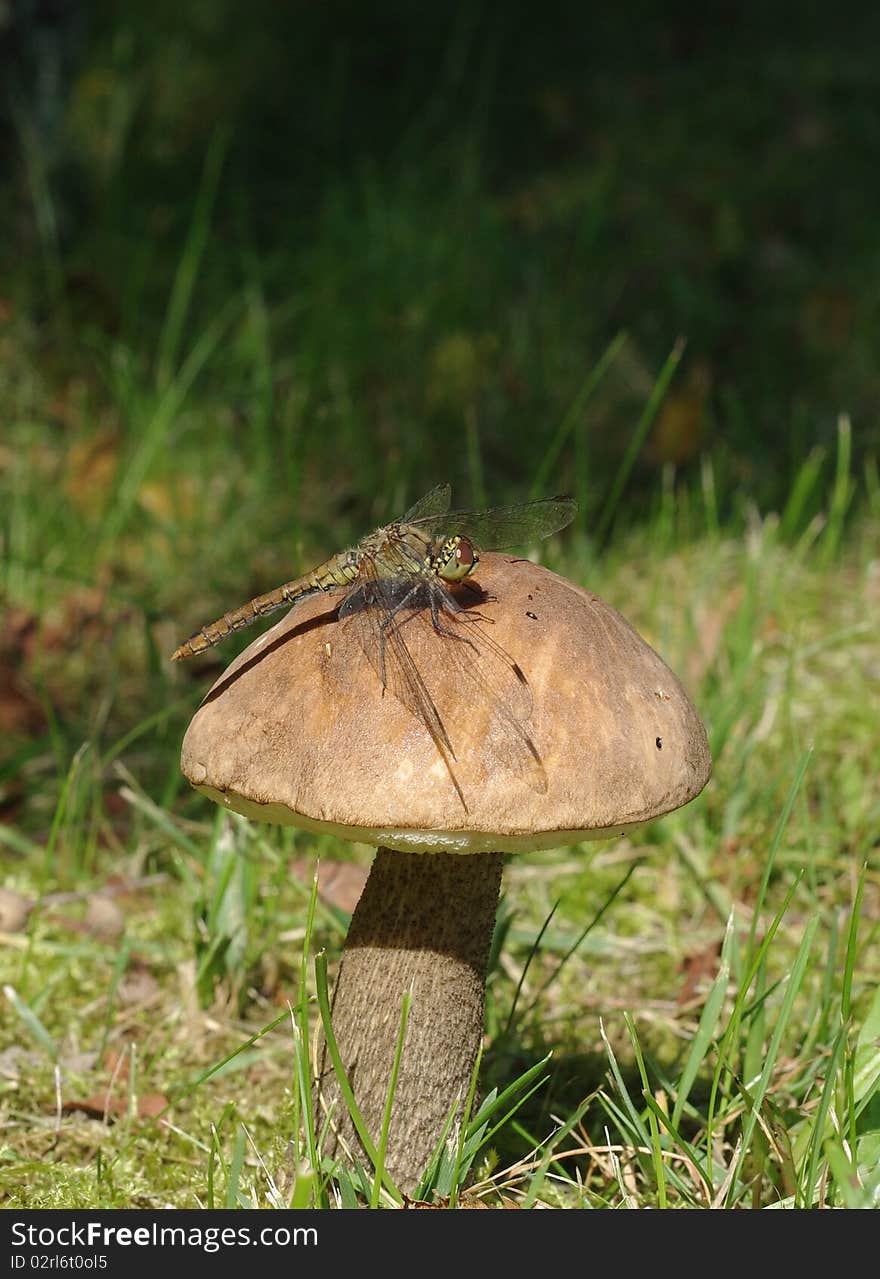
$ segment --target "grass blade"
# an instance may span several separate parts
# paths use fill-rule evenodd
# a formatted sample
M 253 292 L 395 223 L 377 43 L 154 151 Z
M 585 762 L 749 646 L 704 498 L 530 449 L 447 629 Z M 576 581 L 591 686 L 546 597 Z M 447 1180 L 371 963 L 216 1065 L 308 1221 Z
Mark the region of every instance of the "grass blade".
M 663 366 L 612 483 L 605 505 L 596 524 L 595 536 L 598 543 L 603 544 L 617 510 L 619 501 L 631 471 L 647 437 L 683 355 L 686 343 L 684 338 L 679 337 Z

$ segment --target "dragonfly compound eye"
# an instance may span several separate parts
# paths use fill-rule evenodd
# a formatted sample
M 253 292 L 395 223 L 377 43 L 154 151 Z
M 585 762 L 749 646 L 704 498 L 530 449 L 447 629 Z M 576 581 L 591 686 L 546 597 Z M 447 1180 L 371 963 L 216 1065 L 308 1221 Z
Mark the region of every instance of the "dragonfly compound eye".
M 438 557 L 438 576 L 447 581 L 460 581 L 470 574 L 474 569 L 479 561 L 475 549 L 468 538 L 457 536 L 449 539 L 444 545 Z

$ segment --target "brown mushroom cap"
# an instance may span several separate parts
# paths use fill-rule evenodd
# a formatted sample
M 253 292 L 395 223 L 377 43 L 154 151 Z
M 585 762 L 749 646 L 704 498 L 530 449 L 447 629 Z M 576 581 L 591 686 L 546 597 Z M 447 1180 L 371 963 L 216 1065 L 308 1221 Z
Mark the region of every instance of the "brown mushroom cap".
M 528 685 L 520 684 L 496 661 L 489 671 L 490 698 L 482 698 L 480 681 L 456 677 L 470 656 L 470 646 L 434 633 L 430 625 L 407 626 L 406 642 L 448 729 L 458 790 L 427 727 L 383 686 L 360 645 L 356 625 L 336 617 L 339 597 L 317 596 L 303 601 L 244 651 L 212 687 L 187 729 L 180 767 L 193 785 L 219 802 L 252 818 L 336 833 L 344 838 L 401 850 L 458 852 L 523 851 L 614 835 L 684 805 L 701 791 L 711 772 L 711 761 L 704 727 L 677 677 L 618 613 L 598 597 L 540 566 L 505 555 L 484 554 L 473 577 L 484 598 L 458 590 L 472 620 L 519 665 Z M 492 713 L 491 693 L 512 694 L 512 718 Z M 540 764 L 530 756 L 529 741 L 535 746 Z

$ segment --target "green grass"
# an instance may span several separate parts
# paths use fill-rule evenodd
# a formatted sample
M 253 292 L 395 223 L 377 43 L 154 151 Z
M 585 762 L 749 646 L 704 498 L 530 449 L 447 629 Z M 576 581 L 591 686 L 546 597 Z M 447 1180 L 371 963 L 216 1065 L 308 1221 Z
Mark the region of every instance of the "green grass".
M 710 467 L 699 490 L 662 487 L 646 525 L 618 537 L 601 557 L 583 533 L 559 542 L 544 558 L 619 607 L 684 679 L 709 728 L 716 770 L 708 790 L 687 809 L 627 839 L 508 859 L 499 949 L 491 970 L 480 1092 L 491 1100 L 552 1054 L 512 1103 L 513 1114 L 440 1183 L 443 1197 L 568 1206 L 875 1206 L 880 1118 L 878 863 L 876 676 L 880 518 L 876 488 L 849 475 L 843 425 L 837 478 L 824 498 L 828 516 L 785 538 L 786 518 L 750 512 L 742 526 L 717 524 Z M 164 655 L 191 624 L 286 572 L 297 553 L 260 549 L 244 514 L 231 509 L 237 491 L 253 516 L 259 497 L 253 477 L 226 475 L 207 487 L 194 483 L 195 458 L 184 453 L 166 487 L 139 475 L 138 447 L 153 448 L 148 430 L 86 511 L 74 486 L 41 503 L 45 474 L 64 475 L 64 449 L 45 426 L 22 415 L 3 473 L 7 499 L 3 568 L 7 633 L 34 724 L 8 741 L 2 777 L 4 888 L 22 908 L 1 936 L 0 1180 L 4 1207 L 392 1203 L 376 1182 L 333 1181 L 314 1167 L 316 1133 L 307 1123 L 308 1039 L 316 1024 L 314 955 L 326 949 L 332 970 L 345 935 L 345 914 L 311 898 L 311 877 L 292 874 L 294 858 L 369 861 L 369 850 L 219 815 L 179 783 L 176 758 L 181 731 L 208 677 L 170 670 Z M 200 524 L 213 533 L 201 562 L 191 559 Z M 329 548 L 311 533 L 301 563 Z M 297 1178 L 291 1181 L 288 1142 L 298 1134 Z M 94 1098 L 123 1098 L 107 1120 Z M 141 1112 L 150 1094 L 160 1095 L 161 1117 Z

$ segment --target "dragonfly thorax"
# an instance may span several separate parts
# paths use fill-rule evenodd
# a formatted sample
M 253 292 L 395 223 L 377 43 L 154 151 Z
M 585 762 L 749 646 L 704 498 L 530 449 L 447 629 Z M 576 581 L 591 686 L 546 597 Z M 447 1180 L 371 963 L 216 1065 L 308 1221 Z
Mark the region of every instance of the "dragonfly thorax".
M 446 539 L 435 557 L 434 566 L 435 571 L 442 580 L 454 582 L 463 580 L 476 568 L 479 558 L 471 541 L 465 537 L 457 535 Z

